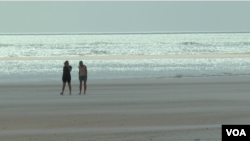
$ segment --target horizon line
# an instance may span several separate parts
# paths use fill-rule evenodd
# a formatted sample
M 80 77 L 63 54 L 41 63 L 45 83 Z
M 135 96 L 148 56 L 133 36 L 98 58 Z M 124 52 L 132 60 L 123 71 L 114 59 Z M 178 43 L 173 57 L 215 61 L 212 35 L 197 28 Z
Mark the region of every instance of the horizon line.
M 250 31 L 196 31 L 198 32 L 192 31 L 175 31 L 171 32 L 49 32 L 31 33 L 0 33 L 0 35 L 104 35 L 127 34 L 195 34 L 199 33 L 203 34 L 218 33 L 250 33 Z

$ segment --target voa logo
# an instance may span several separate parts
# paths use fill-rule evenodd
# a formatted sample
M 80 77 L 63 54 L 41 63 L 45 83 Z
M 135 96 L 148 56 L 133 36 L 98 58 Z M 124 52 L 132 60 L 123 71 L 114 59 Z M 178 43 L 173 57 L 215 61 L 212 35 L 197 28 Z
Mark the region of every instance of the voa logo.
M 229 136 L 233 135 L 234 136 L 246 136 L 246 134 L 244 130 L 244 129 L 239 130 L 237 129 L 226 129 L 227 135 Z

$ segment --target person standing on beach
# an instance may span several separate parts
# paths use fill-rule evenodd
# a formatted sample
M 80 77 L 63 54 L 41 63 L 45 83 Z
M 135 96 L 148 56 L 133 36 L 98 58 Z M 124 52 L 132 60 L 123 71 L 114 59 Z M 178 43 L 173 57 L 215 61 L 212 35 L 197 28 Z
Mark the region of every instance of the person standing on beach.
M 63 73 L 62 79 L 63 83 L 62 92 L 60 93 L 62 96 L 65 88 L 66 82 L 68 82 L 69 89 L 70 91 L 69 95 L 71 95 L 71 86 L 70 81 L 71 83 L 71 78 L 70 71 L 73 69 L 71 68 L 73 67 L 69 66 L 69 62 L 67 61 L 64 62 Z
M 85 66 L 81 60 L 79 63 L 79 74 L 78 72 L 79 77 L 80 85 L 79 84 L 80 91 L 79 95 L 81 95 L 82 85 L 82 81 L 84 81 L 84 95 L 85 93 L 87 88 L 86 84 L 87 80 L 87 69 L 86 64 Z

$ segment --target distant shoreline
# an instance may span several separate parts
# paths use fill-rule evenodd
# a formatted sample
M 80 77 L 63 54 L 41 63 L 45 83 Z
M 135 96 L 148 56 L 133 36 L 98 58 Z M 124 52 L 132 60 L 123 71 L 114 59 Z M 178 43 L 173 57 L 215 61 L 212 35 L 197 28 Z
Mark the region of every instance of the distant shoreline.
M 92 56 L 88 55 L 84 56 L 55 56 L 37 57 L 0 57 L 0 60 L 39 60 L 43 60 L 48 59 L 46 60 L 55 59 L 77 59 L 155 59 L 180 58 L 209 58 L 228 57 L 249 57 L 250 55 L 249 51 L 245 53 L 227 53 L 209 54 L 177 54 L 159 55 L 108 55 Z
M 74 34 L 74 32 L 70 33 L 0 33 L 0 37 L 2 35 L 121 35 L 128 34 L 126 35 L 133 34 L 227 34 L 238 33 L 242 34 L 246 33 L 250 33 L 250 31 L 237 31 L 233 32 L 234 31 L 230 32 L 108 32 L 98 33 L 94 32 L 84 33 L 85 32 L 79 33 L 75 32 Z

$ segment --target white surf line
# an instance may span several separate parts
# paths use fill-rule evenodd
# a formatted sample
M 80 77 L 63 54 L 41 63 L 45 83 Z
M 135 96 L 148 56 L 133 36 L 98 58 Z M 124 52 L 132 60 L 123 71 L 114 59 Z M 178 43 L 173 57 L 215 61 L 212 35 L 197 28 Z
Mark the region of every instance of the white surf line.
M 37 57 L 0 57 L 0 60 L 54 60 L 56 59 L 61 60 L 80 59 L 142 59 L 167 58 L 211 58 L 230 57 L 250 57 L 250 53 L 220 53 L 218 54 L 176 54 L 158 55 L 116 55 L 90 56 L 59 56 Z

